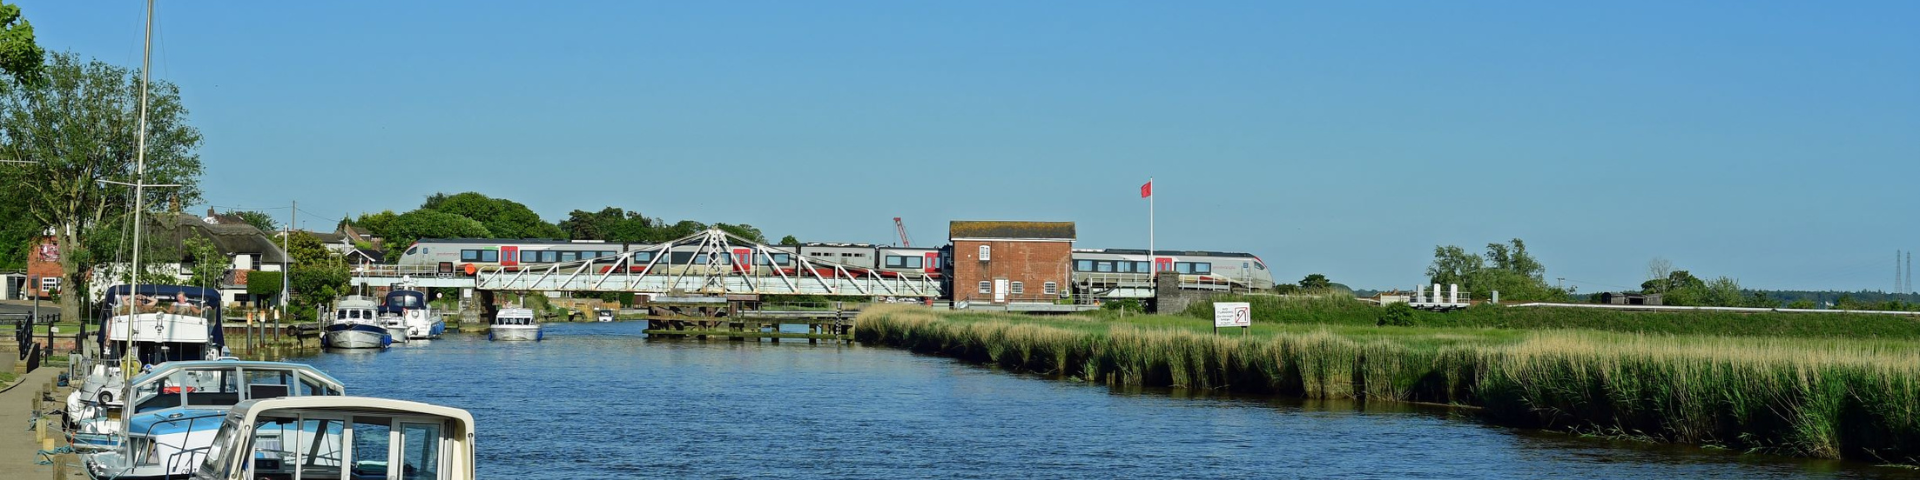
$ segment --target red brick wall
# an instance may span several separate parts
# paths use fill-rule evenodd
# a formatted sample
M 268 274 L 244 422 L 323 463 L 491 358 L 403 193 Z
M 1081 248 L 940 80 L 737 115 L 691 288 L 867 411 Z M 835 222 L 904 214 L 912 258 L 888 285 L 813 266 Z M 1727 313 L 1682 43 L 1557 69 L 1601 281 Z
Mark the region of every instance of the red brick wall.
M 47 293 L 40 290 L 40 277 L 61 277 L 63 270 L 59 263 L 59 252 L 53 239 L 49 237 L 42 239 L 41 243 L 37 244 L 28 252 L 27 269 L 29 280 L 26 290 L 27 295 L 47 298 Z
M 1007 293 L 1008 301 L 1049 302 L 1059 298 L 1058 293 L 1068 291 L 1069 287 L 1072 244 L 1066 241 L 968 240 L 954 240 L 953 300 L 990 303 L 995 296 L 991 293 L 980 293 L 979 282 L 1005 278 L 1008 282 L 1023 282 L 1023 294 Z M 978 258 L 979 246 L 984 244 L 990 247 L 990 260 L 982 261 Z M 1044 282 L 1055 282 L 1059 289 L 1053 296 L 1045 295 Z

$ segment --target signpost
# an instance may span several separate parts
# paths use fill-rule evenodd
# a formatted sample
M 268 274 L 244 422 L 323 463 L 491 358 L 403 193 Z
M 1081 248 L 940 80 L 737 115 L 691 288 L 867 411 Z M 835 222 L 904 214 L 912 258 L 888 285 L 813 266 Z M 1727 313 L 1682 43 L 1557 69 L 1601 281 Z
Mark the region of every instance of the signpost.
M 1245 302 L 1216 302 L 1213 304 L 1214 310 L 1214 333 L 1218 335 L 1218 330 L 1223 327 L 1242 327 L 1244 336 L 1250 333 L 1251 317 L 1250 303 Z

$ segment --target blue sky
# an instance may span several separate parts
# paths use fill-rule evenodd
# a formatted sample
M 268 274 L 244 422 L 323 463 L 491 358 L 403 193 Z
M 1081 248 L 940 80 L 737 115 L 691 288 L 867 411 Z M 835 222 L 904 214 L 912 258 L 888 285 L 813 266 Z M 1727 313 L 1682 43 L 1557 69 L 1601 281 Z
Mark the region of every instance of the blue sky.
M 1083 247 L 1144 247 L 1148 209 L 1136 188 L 1156 177 L 1159 248 L 1249 251 L 1264 257 L 1284 281 L 1317 272 L 1359 288 L 1407 287 L 1419 282 L 1436 244 L 1478 246 L 1519 236 L 1557 277 L 1587 292 L 1637 286 L 1654 256 L 1705 277 L 1728 275 L 1756 288 L 1890 289 L 1893 251 L 1920 248 L 1911 186 L 1920 168 L 1920 29 L 1911 28 L 1920 2 L 1262 2 L 1070 2 L 161 2 L 154 73 L 180 85 L 193 122 L 205 134 L 203 184 L 209 204 L 284 214 L 297 199 L 304 227 L 323 229 L 345 214 L 416 207 L 431 192 L 476 191 L 523 202 L 551 221 L 612 205 L 668 219 L 751 223 L 774 237 L 791 234 L 804 240 L 891 242 L 891 217 L 902 216 L 921 244 L 941 242 L 949 219 L 1074 220 Z M 21 1 L 42 45 L 130 66 L 140 61 L 141 3 Z

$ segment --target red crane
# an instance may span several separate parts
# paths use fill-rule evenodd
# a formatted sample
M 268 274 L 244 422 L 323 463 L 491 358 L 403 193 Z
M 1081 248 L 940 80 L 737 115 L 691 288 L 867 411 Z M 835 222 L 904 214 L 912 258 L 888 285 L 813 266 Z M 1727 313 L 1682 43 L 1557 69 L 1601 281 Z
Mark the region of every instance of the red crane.
M 911 247 L 910 238 L 906 228 L 903 223 L 901 217 L 894 217 L 893 220 L 895 224 L 897 233 L 901 241 L 902 247 Z

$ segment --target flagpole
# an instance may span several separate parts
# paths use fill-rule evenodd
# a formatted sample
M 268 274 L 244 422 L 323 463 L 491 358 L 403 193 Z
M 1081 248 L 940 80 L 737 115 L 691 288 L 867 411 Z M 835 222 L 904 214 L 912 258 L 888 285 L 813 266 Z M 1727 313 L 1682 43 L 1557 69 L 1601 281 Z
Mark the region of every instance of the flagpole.
M 1149 188 L 1148 195 L 1150 207 L 1149 250 L 1149 256 L 1150 272 L 1157 274 L 1157 263 L 1154 257 L 1155 253 L 1154 234 L 1154 196 L 1152 190 L 1153 177 L 1150 176 L 1148 184 Z

